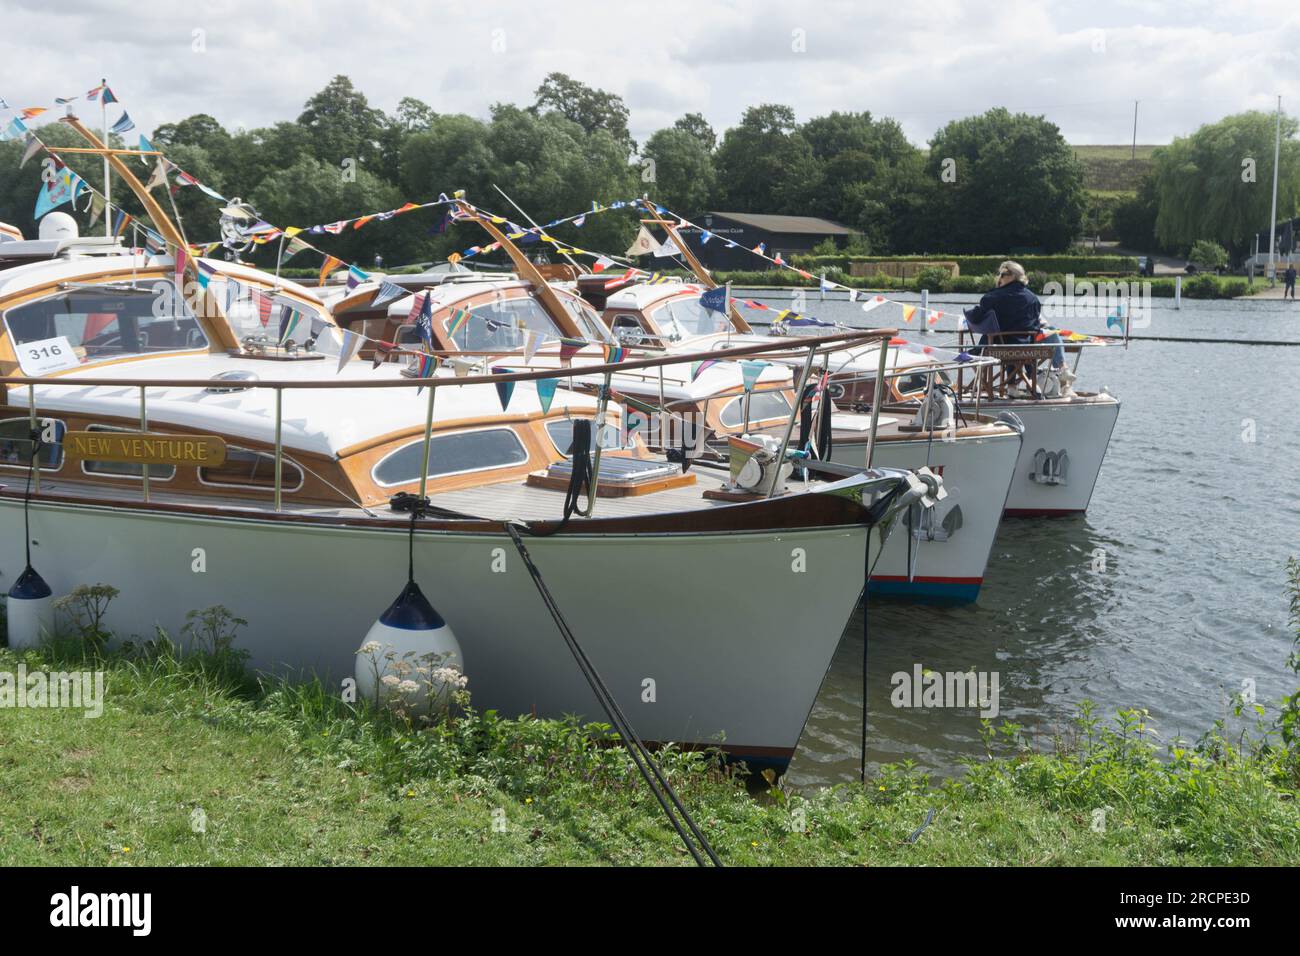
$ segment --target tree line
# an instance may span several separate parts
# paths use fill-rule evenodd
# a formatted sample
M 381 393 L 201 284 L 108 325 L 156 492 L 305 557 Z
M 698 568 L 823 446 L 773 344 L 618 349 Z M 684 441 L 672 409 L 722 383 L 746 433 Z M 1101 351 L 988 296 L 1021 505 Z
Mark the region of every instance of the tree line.
M 495 103 L 486 118 L 438 112 L 422 100 L 406 96 L 390 114 L 374 107 L 346 76 L 337 76 L 306 102 L 298 118 L 255 129 L 230 130 L 203 112 L 156 128 L 150 139 L 169 159 L 227 197 L 241 197 L 277 226 L 310 226 L 422 201 L 462 188 L 473 203 L 522 221 L 510 198 L 539 223 L 589 208 L 590 203 L 643 195 L 688 218 L 708 210 L 819 216 L 856 229 L 851 251 L 867 254 L 980 254 L 1030 250 L 1062 253 L 1082 234 L 1089 209 L 1082 168 L 1056 126 L 1045 118 L 996 109 L 945 124 L 922 149 L 909 142 L 897 120 L 865 112 L 837 111 L 800 122 L 790 106 L 755 105 L 720 136 L 700 114 L 690 113 L 638 144 L 629 133 L 627 108 L 620 97 L 556 72 L 544 77 L 529 105 Z M 1228 118 L 1232 137 L 1197 133 L 1158 152 L 1154 171 L 1136 196 L 1113 209 L 1115 231 L 1137 249 L 1179 246 L 1210 238 L 1237 252 L 1268 219 L 1258 216 L 1258 195 L 1229 180 L 1238 153 L 1252 149 L 1261 183 L 1271 178 L 1271 118 L 1261 113 Z M 369 263 L 377 253 L 388 264 L 438 260 L 482 239 L 463 230 L 440 231 L 441 215 L 427 211 L 312 240 L 317 246 L 348 261 Z M 39 184 L 39 162 L 17 169 L 22 143 L 0 143 L 0 217 L 33 234 L 32 209 Z M 632 216 L 603 215 L 558 235 L 589 249 L 619 252 L 637 229 Z M 217 238 L 217 204 L 193 188 L 175 190 L 176 210 L 192 243 Z M 1293 209 L 1300 185 L 1296 123 L 1287 118 L 1280 208 Z M 72 145 L 72 131 L 48 123 L 39 134 L 55 145 Z M 69 162 L 92 185 L 101 186 L 97 161 Z M 130 211 L 140 211 L 119 183 L 116 198 Z M 258 254 L 263 263 L 275 253 L 269 247 Z

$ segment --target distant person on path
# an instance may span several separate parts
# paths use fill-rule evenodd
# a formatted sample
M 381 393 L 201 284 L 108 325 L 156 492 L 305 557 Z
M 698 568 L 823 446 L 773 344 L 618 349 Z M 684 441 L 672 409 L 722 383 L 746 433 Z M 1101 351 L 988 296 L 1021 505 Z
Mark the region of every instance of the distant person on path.
M 1295 288 L 1297 275 L 1297 271 L 1294 264 L 1288 264 L 1288 268 L 1284 274 L 1284 281 L 1285 285 L 1283 298 L 1290 297 L 1294 302 L 1295 298 Z

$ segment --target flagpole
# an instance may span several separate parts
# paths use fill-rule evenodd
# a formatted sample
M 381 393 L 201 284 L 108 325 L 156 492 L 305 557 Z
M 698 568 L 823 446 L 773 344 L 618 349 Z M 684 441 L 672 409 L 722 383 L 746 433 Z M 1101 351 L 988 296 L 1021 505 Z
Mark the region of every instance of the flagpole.
M 103 158 L 104 180 L 105 218 L 105 238 L 112 238 L 111 211 L 111 169 L 107 154 Z M 107 88 L 106 83 L 106 78 L 101 78 L 101 87 L 99 97 L 101 108 L 101 119 L 104 146 L 110 146 L 106 107 L 104 100 L 104 92 Z
M 1274 256 L 1275 244 L 1279 156 L 1280 152 L 1280 118 L 1281 96 L 1278 94 L 1275 123 L 1275 148 L 1272 182 L 1271 223 L 1270 231 L 1268 273 L 1268 277 L 1271 287 L 1275 282 L 1275 260 Z

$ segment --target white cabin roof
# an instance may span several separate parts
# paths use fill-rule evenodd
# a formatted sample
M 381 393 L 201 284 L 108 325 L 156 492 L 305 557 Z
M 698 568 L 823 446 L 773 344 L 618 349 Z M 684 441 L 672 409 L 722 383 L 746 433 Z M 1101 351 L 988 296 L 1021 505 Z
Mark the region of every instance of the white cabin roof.
M 357 443 L 424 423 L 428 396 L 410 388 L 362 389 L 285 389 L 282 397 L 282 440 L 286 448 L 332 456 Z M 70 372 L 60 378 L 208 379 L 224 371 L 253 372 L 264 381 L 355 380 L 360 383 L 401 378 L 399 366 L 388 362 L 374 369 L 368 361 L 352 360 L 336 375 L 337 360 L 261 361 L 216 354 L 200 354 L 127 362 Z M 275 435 L 275 392 L 269 388 L 213 393 L 200 388 L 150 387 L 146 402 L 150 419 L 170 426 L 273 444 Z M 533 382 L 518 382 L 505 413 L 492 383 L 439 389 L 435 402 L 435 423 L 493 416 L 514 416 L 542 411 Z M 37 404 L 43 409 L 116 417 L 136 422 L 139 418 L 139 387 L 36 385 Z M 595 408 L 594 399 L 561 390 L 556 393 L 552 410 Z M 20 388 L 9 393 L 10 408 L 27 407 L 27 388 Z M 443 369 L 436 374 L 453 378 L 453 372 Z

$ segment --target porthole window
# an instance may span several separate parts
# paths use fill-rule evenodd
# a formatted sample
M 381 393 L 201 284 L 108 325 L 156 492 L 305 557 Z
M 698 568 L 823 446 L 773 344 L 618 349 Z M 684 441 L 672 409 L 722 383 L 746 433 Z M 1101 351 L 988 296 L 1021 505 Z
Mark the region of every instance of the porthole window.
M 509 428 L 495 428 L 432 436 L 430 444 L 427 477 L 435 477 L 501 468 L 526 463 L 528 459 L 527 451 L 517 435 Z M 421 476 L 421 459 L 424 448 L 424 439 L 418 439 L 392 452 L 379 461 L 371 471 L 376 484 L 387 487 L 418 481 Z
M 0 420 L 0 466 L 28 469 L 32 452 L 31 422 L 29 417 Z M 66 429 L 62 421 L 54 420 L 54 442 L 41 445 L 38 457 L 40 471 L 56 471 L 61 468 L 63 460 L 62 440 Z M 50 419 L 38 419 L 38 427 L 42 427 Z
M 203 466 L 198 468 L 198 477 L 201 483 L 216 486 L 259 489 L 273 489 L 275 485 L 275 458 L 273 454 L 234 446 L 227 446 L 225 463 L 216 467 Z M 299 466 L 282 457 L 282 491 L 289 493 L 299 490 L 303 483 L 303 471 Z

